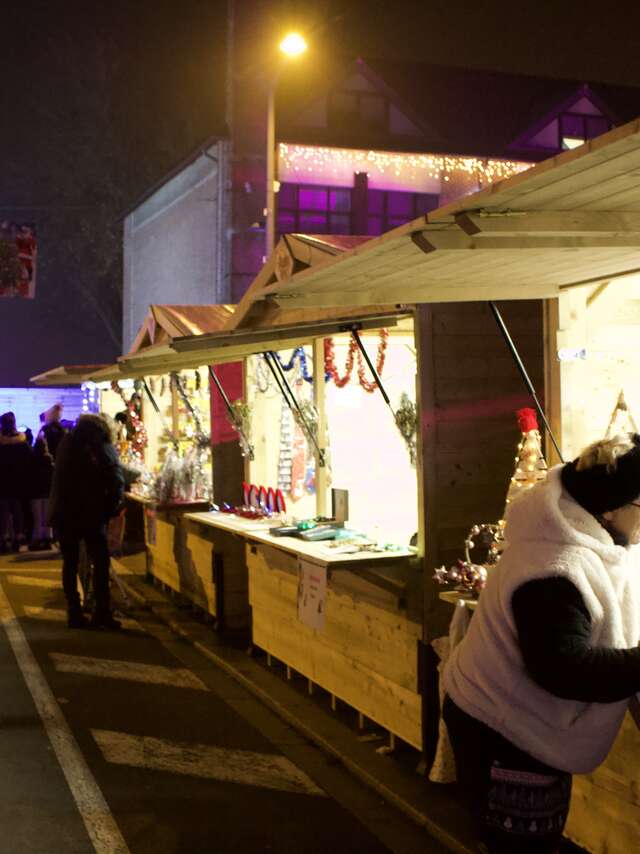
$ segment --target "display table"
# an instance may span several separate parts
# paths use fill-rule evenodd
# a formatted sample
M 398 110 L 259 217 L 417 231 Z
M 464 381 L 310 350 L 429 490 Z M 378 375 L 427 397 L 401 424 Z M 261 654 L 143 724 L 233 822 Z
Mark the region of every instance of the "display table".
M 187 551 L 185 517 L 186 513 L 206 509 L 210 506 L 208 501 L 200 501 L 161 503 L 134 493 L 128 493 L 127 498 L 142 505 L 144 513 L 144 531 L 148 573 L 175 591 L 193 600 L 198 587 Z
M 418 692 L 418 649 L 422 636 L 422 596 L 421 573 L 412 552 L 397 552 L 343 554 L 325 542 L 308 542 L 292 537 L 274 537 L 267 532 L 271 523 L 244 519 L 220 513 L 190 513 L 187 518 L 189 523 L 213 529 L 213 544 L 220 533 L 228 533 L 244 544 L 244 566 L 248 581 L 248 603 L 251 609 L 252 643 L 309 680 L 310 687 L 317 685 L 415 747 L 422 748 L 421 698 Z M 298 603 L 300 574 L 310 570 L 326 577 L 322 626 L 315 629 L 301 620 Z M 223 557 L 225 589 L 229 583 L 227 563 Z M 235 563 L 232 572 L 234 584 L 240 584 Z

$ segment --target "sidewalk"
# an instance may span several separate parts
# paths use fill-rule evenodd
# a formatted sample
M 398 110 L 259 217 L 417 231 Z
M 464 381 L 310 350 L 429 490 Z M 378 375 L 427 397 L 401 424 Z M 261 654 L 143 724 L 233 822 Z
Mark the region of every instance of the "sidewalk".
M 191 609 L 181 605 L 176 597 L 166 594 L 145 579 L 144 559 L 138 555 L 114 560 L 112 564 L 130 597 L 150 610 L 180 636 L 259 699 L 268 707 L 310 741 L 343 765 L 350 773 L 425 829 L 428 834 L 443 844 L 448 850 L 462 854 L 474 854 L 477 850 L 474 843 L 469 819 L 456 800 L 455 787 L 435 784 L 416 773 L 416 752 L 403 756 L 399 747 L 397 756 L 375 751 L 385 743 L 372 733 L 363 735 L 348 723 L 356 714 L 350 709 L 350 715 L 332 712 L 306 693 L 306 680 L 297 686 L 295 680 L 287 681 L 283 668 L 269 667 L 247 654 L 248 638 L 228 637 L 214 632 L 206 622 L 199 620 Z M 576 854 L 582 850 L 567 842 L 562 854 Z

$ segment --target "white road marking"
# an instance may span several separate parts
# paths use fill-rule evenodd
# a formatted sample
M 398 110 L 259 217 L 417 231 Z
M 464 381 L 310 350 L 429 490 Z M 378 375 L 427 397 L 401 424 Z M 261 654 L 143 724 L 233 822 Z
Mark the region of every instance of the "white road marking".
M 8 575 L 6 579 L 8 583 L 12 585 L 37 587 L 62 591 L 62 583 L 60 579 L 57 580 L 18 575 Z
M 131 854 L 111 813 L 102 793 L 90 771 L 51 691 L 33 655 L 17 618 L 3 590 L 0 587 L 0 621 L 3 626 L 19 667 L 31 694 L 51 744 L 73 796 L 96 854 Z
M 55 622 L 66 622 L 67 618 L 67 614 L 65 610 L 31 606 L 24 606 L 24 612 L 25 616 L 31 619 L 37 619 Z M 136 620 L 127 618 L 118 618 L 125 629 L 143 632 L 144 630 L 140 624 Z
M 22 565 L 18 563 L 13 563 L 9 565 L 0 567 L 0 573 L 4 574 L 11 573 L 27 573 L 25 572 L 41 573 L 58 574 L 61 578 L 61 570 L 60 566 L 44 566 L 36 564 L 28 564 Z
M 49 653 L 57 671 L 98 677 L 138 682 L 142 683 L 200 690 L 208 690 L 205 684 L 194 674 L 186 668 L 175 668 L 163 666 L 71 655 L 60 653 Z
M 104 730 L 92 730 L 92 734 L 106 761 L 110 763 L 216 780 L 225 782 L 316 796 L 327 796 L 305 773 L 284 756 L 223 748 L 202 744 L 191 744 Z

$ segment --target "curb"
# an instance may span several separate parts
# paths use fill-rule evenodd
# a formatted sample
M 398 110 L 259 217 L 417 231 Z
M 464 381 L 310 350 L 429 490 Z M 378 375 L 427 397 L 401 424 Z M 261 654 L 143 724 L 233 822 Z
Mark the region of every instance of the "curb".
M 231 662 L 192 636 L 175 620 L 166 614 L 163 607 L 159 608 L 141 593 L 124 578 L 117 565 L 117 561 L 112 561 L 112 565 L 128 595 L 135 601 L 144 606 L 182 639 L 186 641 L 258 699 L 283 720 L 317 747 L 337 761 L 354 777 L 378 794 L 382 799 L 391 804 L 414 822 L 425 829 L 429 835 L 456 854 L 475 854 L 476 849 L 470 847 L 452 834 L 440 824 L 400 795 L 326 739 L 249 677 L 243 673 Z

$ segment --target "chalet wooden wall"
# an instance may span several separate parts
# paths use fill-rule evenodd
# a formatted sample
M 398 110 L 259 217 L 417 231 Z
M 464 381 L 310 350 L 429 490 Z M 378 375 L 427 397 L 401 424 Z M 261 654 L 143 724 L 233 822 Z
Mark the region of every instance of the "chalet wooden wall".
M 429 580 L 434 566 L 452 563 L 463 554 L 464 538 L 473 524 L 500 520 L 503 512 L 507 486 L 513 471 L 516 446 L 520 436 L 514 415 L 519 407 L 533 405 L 487 303 L 445 303 L 417 307 L 416 326 L 419 366 L 418 393 L 422 408 L 421 445 L 423 480 L 421 490 L 426 524 L 424 532 L 425 566 L 425 641 L 445 632 L 451 615 L 450 607 L 438 601 L 438 588 Z M 541 399 L 544 391 L 543 320 L 543 301 L 511 301 L 497 304 Z

